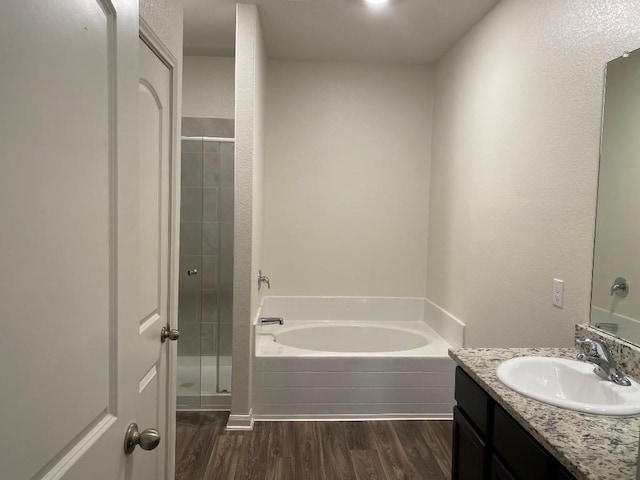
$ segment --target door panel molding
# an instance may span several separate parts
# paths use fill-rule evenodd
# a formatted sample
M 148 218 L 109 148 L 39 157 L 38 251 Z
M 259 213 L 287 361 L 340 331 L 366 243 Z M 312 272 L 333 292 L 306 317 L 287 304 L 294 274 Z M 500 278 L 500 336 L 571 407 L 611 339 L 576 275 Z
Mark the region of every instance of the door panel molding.
M 113 424 L 117 422 L 117 417 L 104 411 L 79 434 L 66 448 L 61 451 L 59 455 L 46 465 L 33 478 L 33 480 L 50 480 L 59 479 L 72 468 L 77 460 L 83 457 L 96 443 L 101 438 L 109 431 Z

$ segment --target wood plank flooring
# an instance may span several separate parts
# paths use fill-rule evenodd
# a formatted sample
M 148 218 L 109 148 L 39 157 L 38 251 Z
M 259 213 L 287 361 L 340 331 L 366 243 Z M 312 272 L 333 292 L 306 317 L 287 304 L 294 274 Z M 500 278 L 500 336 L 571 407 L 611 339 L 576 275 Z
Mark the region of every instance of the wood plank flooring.
M 225 432 L 228 412 L 177 412 L 176 480 L 432 480 L 450 479 L 451 460 L 452 422 L 447 421 L 314 422 L 256 422 L 252 432 Z

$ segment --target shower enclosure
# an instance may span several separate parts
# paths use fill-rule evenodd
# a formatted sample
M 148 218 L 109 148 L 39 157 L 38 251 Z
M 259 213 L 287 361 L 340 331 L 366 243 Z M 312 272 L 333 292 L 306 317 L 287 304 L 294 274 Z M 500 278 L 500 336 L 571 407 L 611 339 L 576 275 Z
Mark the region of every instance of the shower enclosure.
M 234 198 L 234 139 L 230 137 L 198 136 L 183 136 L 181 145 L 182 153 L 180 242 L 179 325 L 181 335 L 178 344 L 177 409 L 224 409 L 230 407 L 233 262 Z M 190 132 L 189 125 L 183 118 L 183 134 Z M 200 126 L 209 119 L 195 119 Z

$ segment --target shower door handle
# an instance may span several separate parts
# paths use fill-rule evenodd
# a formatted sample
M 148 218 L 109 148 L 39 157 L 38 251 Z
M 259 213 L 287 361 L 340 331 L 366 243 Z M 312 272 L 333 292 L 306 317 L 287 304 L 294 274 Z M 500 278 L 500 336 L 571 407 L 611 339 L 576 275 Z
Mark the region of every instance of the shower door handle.
M 162 327 L 161 334 L 161 342 L 163 343 L 168 339 L 172 341 L 175 341 L 179 339 L 180 334 L 178 330 L 176 329 L 170 329 L 170 325 L 165 325 L 167 326 Z

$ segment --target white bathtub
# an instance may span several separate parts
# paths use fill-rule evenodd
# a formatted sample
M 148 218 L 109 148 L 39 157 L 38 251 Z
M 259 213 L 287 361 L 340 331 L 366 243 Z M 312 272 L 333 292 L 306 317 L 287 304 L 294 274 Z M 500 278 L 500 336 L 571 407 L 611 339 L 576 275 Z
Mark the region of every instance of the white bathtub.
M 453 405 L 454 365 L 447 352 L 449 346 L 463 346 L 464 324 L 425 299 L 414 298 L 310 297 L 264 297 L 258 317 L 283 317 L 284 325 L 256 326 L 254 369 L 254 415 L 256 419 L 302 419 L 423 418 L 451 418 Z

